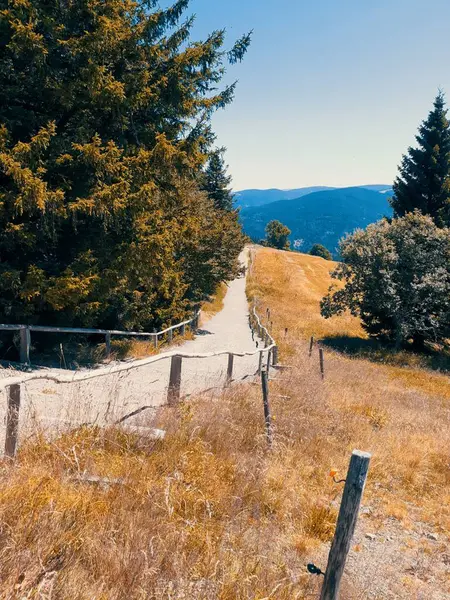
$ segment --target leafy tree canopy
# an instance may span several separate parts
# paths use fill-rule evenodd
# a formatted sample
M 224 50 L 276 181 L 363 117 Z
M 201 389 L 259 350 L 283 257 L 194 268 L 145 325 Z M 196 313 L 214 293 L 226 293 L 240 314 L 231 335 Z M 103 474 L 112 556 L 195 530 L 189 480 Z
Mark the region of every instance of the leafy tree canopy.
M 354 316 L 360 316 L 367 332 L 372 336 L 394 342 L 397 347 L 411 339 L 420 348 L 425 341 L 441 342 L 450 337 L 450 229 L 438 228 L 431 218 L 415 212 L 391 221 L 383 220 L 345 238 L 340 245 L 342 261 L 332 275 L 335 279 L 345 282 L 344 287 L 337 290 L 333 285 L 321 305 L 322 315 L 326 318 L 343 313 L 348 308 Z
M 396 216 L 402 216 L 417 209 L 423 213 L 431 216 L 439 226 L 450 226 L 450 126 L 447 117 L 444 95 L 440 92 L 435 100 L 433 109 L 426 120 L 422 124 L 416 137 L 417 143 L 417 148 L 409 148 L 399 168 L 399 175 L 394 184 L 394 197 L 390 200 Z
M 232 274 L 242 238 L 236 216 L 218 209 L 196 184 L 214 139 L 209 119 L 214 111 L 232 102 L 235 84 L 219 89 L 226 63 L 241 60 L 251 40 L 246 34 L 227 52 L 224 48 L 225 31 L 215 31 L 204 41 L 190 42 L 191 18 L 184 18 L 189 0 L 178 0 L 168 9 L 158 9 L 156 0 L 117 0 L 56 2 L 44 0 L 1 0 L 0 21 L 0 320 L 4 322 L 57 323 L 146 329 L 183 316 L 188 306 Z
M 291 233 L 290 229 L 277 220 L 271 220 L 266 227 L 266 237 L 265 241 L 266 245 L 275 248 L 283 250 L 287 250 L 290 246 L 290 242 L 288 238 Z
M 321 244 L 314 244 L 311 248 L 309 252 L 310 255 L 320 257 L 326 260 L 331 260 L 333 259 L 332 255 L 328 249 L 324 246 Z

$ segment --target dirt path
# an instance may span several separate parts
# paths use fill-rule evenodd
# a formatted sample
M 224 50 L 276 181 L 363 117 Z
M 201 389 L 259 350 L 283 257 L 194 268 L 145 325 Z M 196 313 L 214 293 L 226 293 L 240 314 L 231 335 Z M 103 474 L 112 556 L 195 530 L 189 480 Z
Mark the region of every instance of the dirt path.
M 21 430 L 23 435 L 37 424 L 45 429 L 59 425 L 88 422 L 101 424 L 113 422 L 145 407 L 145 410 L 130 419 L 133 424 L 141 424 L 153 407 L 158 407 L 166 402 L 170 368 L 170 358 L 149 365 L 88 381 L 68 384 L 57 384 L 47 380 L 32 381 L 22 385 Z M 248 307 L 245 292 L 246 278 L 239 278 L 229 283 L 223 310 L 210 319 L 199 331 L 195 339 L 177 347 L 177 351 L 195 354 L 222 351 L 251 352 L 256 349 L 248 323 Z M 224 386 L 228 359 L 226 355 L 220 357 L 183 359 L 181 393 L 185 397 L 210 389 L 220 389 Z M 234 359 L 234 379 L 239 380 L 254 374 L 258 365 L 258 355 Z M 248 264 L 248 249 L 239 256 L 242 263 Z M 7 402 L 0 402 L 0 420 L 4 415 Z M 50 369 L 46 373 L 59 375 L 68 371 Z M 0 439 L 0 449 L 4 441 Z

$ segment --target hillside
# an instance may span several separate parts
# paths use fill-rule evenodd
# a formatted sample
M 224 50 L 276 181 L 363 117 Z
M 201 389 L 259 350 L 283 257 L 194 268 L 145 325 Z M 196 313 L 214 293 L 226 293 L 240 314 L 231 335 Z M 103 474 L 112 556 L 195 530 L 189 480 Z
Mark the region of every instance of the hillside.
M 383 365 L 325 350 L 326 381 L 320 379 L 317 347 L 309 358 L 307 337 L 312 333 L 324 342 L 327 337 L 345 336 L 365 342 L 358 319 L 348 316 L 325 321 L 319 315 L 319 301 L 330 282 L 329 271 L 333 264 L 316 257 L 257 248 L 247 287 L 248 297 L 256 301 L 261 315 L 271 308 L 272 333 L 280 346 L 282 363 L 293 368 L 271 373 L 270 394 L 274 436 L 272 451 L 267 452 L 260 384 L 239 383 L 189 400 L 174 408 L 167 407 L 148 415 L 142 423 L 168 432 L 163 440 L 121 429 L 86 426 L 47 441 L 40 430 L 22 444 L 16 461 L 2 464 L 0 504 L 3 538 L 1 598 L 45 598 L 56 600 L 151 599 L 252 600 L 266 598 L 284 600 L 317 598 L 322 579 L 309 574 L 305 566 L 311 562 L 324 569 L 343 489 L 328 476 L 331 468 L 338 469 L 338 478 L 344 478 L 352 449 L 359 448 L 373 454 L 355 538 L 351 546 L 340 597 L 344 600 L 420 599 L 446 600 L 450 591 L 448 579 L 449 501 L 448 485 L 450 392 L 446 376 L 425 369 Z M 71 406 L 76 411 L 76 395 Z
M 287 190 L 275 189 L 277 188 L 264 190 L 256 189 L 251 189 L 239 191 L 235 193 L 234 198 L 236 206 L 240 208 L 247 208 L 261 206 L 282 200 L 290 200 L 299 198 L 308 194 L 320 191 L 331 190 L 336 188 L 324 186 L 314 186 L 312 187 L 307 187 Z
M 297 199 L 308 194 L 323 191 L 329 191 L 343 188 L 338 188 L 327 186 L 312 186 L 285 190 L 273 188 L 271 189 L 248 189 L 239 191 L 234 194 L 234 200 L 237 208 L 247 208 L 265 205 L 276 201 Z M 352 186 L 382 193 L 392 193 L 392 186 L 385 184 L 368 184 L 370 185 Z
M 287 225 L 292 232 L 290 238 L 292 242 L 297 239 L 303 239 L 303 249 L 307 250 L 315 243 L 321 243 L 331 251 L 335 253 L 340 238 L 347 233 L 357 228 L 364 228 L 369 224 L 378 220 L 384 216 L 391 216 L 392 210 L 388 201 L 388 195 L 363 188 L 353 187 L 315 192 L 296 199 L 280 201 L 257 207 L 242 209 L 240 216 L 244 231 L 247 235 L 256 240 L 262 239 L 265 235 L 265 227 L 269 221 L 276 219 Z

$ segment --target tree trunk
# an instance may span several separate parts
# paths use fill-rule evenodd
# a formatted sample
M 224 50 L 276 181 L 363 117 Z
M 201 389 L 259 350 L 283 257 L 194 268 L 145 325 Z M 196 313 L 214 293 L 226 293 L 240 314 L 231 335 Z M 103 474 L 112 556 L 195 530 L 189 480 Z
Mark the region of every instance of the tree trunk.
M 413 342 L 412 346 L 415 351 L 422 352 L 425 350 L 425 337 L 423 334 L 416 332 L 413 336 Z

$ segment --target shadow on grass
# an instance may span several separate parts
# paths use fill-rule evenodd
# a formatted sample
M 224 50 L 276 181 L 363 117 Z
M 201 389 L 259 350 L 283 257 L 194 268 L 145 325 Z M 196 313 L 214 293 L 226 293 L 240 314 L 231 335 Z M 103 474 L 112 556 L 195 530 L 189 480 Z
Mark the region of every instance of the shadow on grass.
M 446 373 L 450 371 L 450 348 L 428 346 L 424 352 L 417 352 L 408 347 L 398 350 L 390 346 L 373 339 L 364 339 L 356 337 L 346 336 L 327 336 L 320 341 L 323 345 L 348 355 L 378 363 L 401 367 L 424 368 Z

